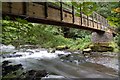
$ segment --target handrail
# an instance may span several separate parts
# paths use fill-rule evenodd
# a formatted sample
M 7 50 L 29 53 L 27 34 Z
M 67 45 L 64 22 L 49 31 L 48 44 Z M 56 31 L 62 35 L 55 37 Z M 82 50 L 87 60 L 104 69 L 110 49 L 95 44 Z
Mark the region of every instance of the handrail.
M 99 24 L 104 25 L 101 27 L 105 27 L 103 28 L 111 26 L 108 24 L 108 20 L 107 20 L 102 16 L 96 12 L 95 11 L 91 14 L 92 16 L 90 16 L 92 17 L 88 16 L 88 19 L 92 19 L 93 16 L 94 15 L 97 15 L 95 16 L 94 17 L 93 21 L 98 23 Z M 72 7 L 72 5 L 67 4 L 63 2 L 62 3 L 63 5 L 68 7 L 72 10 L 69 12 L 73 12 Z M 80 13 L 80 14 L 84 15 L 81 17 L 87 18 L 87 17 L 84 13 Z M 69 10 L 67 8 L 63 7 L 63 9 Z M 77 8 L 73 6 L 75 10 Z M 74 9 L 74 15 L 76 13 Z M 78 13 L 80 12 L 76 12 Z
M 18 9 L 17 7 L 13 6 L 15 7 L 12 6 L 12 8 L 6 5 L 5 4 L 4 8 L 5 6 L 9 8 L 7 9 L 10 10 L 10 11 L 6 13 L 11 13 L 11 11 L 12 9 L 13 14 L 14 14 L 28 16 L 30 14 L 31 17 L 32 14 L 38 16 L 41 18 L 56 20 L 57 17 L 57 21 L 65 22 L 67 23 L 65 24 L 70 23 L 80 26 L 86 27 L 92 29 L 92 28 L 96 30 L 99 30 L 104 31 L 106 30 L 104 29 L 109 27 L 108 21 L 102 16 L 96 12 L 92 12 L 94 13 L 89 16 L 85 15 L 81 10 L 81 9 L 80 7 L 80 12 L 78 12 L 76 11 L 76 7 L 74 5 L 70 5 L 63 2 L 58 2 L 57 4 L 50 2 L 33 2 L 31 3 L 26 3 L 22 4 L 22 3 L 19 5 L 23 6 L 19 8 L 20 10 L 21 8 L 21 13 L 19 14 L 19 10 Z M 37 8 L 41 10 L 42 11 L 39 11 L 40 12 L 42 17 L 39 16 L 39 14 L 37 10 L 36 12 L 34 11 L 33 10 L 36 6 Z M 53 12 L 53 14 L 59 15 L 57 16 L 59 17 L 55 16 L 54 18 L 52 14 L 49 13 L 51 13 L 50 10 L 54 11 Z M 76 12 L 80 14 L 80 16 L 75 16 Z M 13 11 L 14 9 L 16 11 L 14 12 Z M 57 13 L 54 12 L 58 11 Z M 16 13 L 17 11 L 18 13 L 18 14 Z M 37 7 L 42 7 L 40 8 Z M 32 7 L 33 5 L 33 9 Z M 24 8 L 25 7 L 27 8 Z

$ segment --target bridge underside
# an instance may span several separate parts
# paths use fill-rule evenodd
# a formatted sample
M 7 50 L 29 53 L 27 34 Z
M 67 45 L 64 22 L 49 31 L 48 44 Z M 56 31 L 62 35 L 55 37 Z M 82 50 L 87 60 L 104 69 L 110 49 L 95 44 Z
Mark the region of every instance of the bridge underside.
M 105 32 L 106 31 L 96 29 L 94 28 L 87 27 L 75 24 L 71 23 L 69 23 L 58 21 L 48 19 L 40 18 L 29 17 L 22 15 L 6 14 L 2 14 L 2 18 L 5 19 L 6 16 L 9 16 L 10 18 L 10 20 L 12 20 L 16 21 L 16 18 L 19 18 L 27 20 L 29 22 L 35 23 L 39 23 L 51 25 L 56 25 L 62 27 L 66 27 L 79 29 L 88 30 L 94 32 L 101 33 L 101 34 Z
M 10 2 L 12 3 L 8 2 L 9 3 L 5 2 L 3 3 L 2 4 L 2 14 L 3 20 L 5 16 L 11 16 L 9 17 L 13 20 L 16 20 L 14 19 L 18 17 L 24 19 L 25 19 L 30 22 L 36 23 L 40 23 L 45 24 L 61 26 L 73 28 L 82 29 L 96 32 L 100 33 L 104 33 L 105 32 L 103 28 L 103 25 L 99 22 L 98 22 L 90 17 L 87 16 L 83 14 L 81 14 L 81 17 L 75 15 L 74 9 L 72 7 L 72 12 L 68 10 L 62 8 L 62 6 L 58 7 L 48 4 L 44 2 L 43 4 L 43 2 L 38 4 L 39 3 L 30 3 L 26 2 L 28 3 L 22 2 Z

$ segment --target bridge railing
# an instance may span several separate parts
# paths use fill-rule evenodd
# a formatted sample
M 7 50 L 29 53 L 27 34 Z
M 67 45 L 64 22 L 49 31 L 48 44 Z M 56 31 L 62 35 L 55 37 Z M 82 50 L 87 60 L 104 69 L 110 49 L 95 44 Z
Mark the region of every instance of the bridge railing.
M 26 16 L 28 19 L 28 17 L 32 17 L 37 19 L 41 19 L 38 21 L 39 20 L 35 20 L 38 22 L 50 24 L 55 24 L 55 21 L 57 25 L 61 25 L 66 26 L 65 24 L 67 24 L 67 26 L 71 26 L 72 25 L 73 27 L 73 24 L 75 28 L 80 28 L 92 30 L 99 30 L 104 31 L 109 25 L 108 26 L 108 21 L 102 16 L 95 12 L 89 16 L 85 15 L 82 11 L 78 12 L 76 12 L 76 8 L 72 5 L 68 5 L 68 4 L 62 2 L 58 2 L 54 4 L 55 3 L 45 2 L 26 2 L 28 3 L 22 2 L 17 3 L 13 2 L 9 2 L 7 3 L 3 3 L 2 6 L 2 10 L 3 14 L 7 14 L 6 15 L 10 14 L 20 16 Z M 81 16 L 77 16 L 74 14 L 79 13 L 80 15 Z M 48 22 L 45 20 L 49 20 Z M 34 20 L 33 22 L 35 22 Z M 62 24 L 59 24 L 60 23 Z M 75 27 L 76 26 L 78 27 Z
M 76 7 L 74 7 L 73 5 L 70 5 L 63 2 L 60 3 L 57 3 L 57 4 L 56 3 L 52 3 L 58 5 L 60 7 L 60 4 L 62 4 L 63 5 L 63 9 L 68 10 L 69 12 L 73 13 L 74 16 L 77 13 L 80 14 L 80 17 L 84 18 L 84 19 L 87 19 L 87 23 L 88 25 L 87 26 L 89 26 L 89 21 L 92 21 L 93 22 L 93 28 L 95 23 L 97 23 L 97 28 L 103 29 L 104 30 L 106 29 L 111 25 L 108 24 L 108 20 L 104 18 L 104 17 L 99 14 L 97 12 L 94 11 L 90 16 L 85 15 L 82 11 L 81 12 L 78 12 L 76 11 Z M 82 25 L 82 23 L 81 24 Z M 98 26 L 98 25 L 100 25 Z M 82 19 L 81 19 L 82 20 Z M 82 21 L 81 22 L 82 22 Z

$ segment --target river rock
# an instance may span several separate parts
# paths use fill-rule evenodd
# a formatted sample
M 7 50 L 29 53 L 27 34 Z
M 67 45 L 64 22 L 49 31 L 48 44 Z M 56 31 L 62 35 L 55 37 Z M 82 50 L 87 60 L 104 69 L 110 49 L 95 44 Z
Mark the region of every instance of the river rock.
M 39 80 L 43 77 L 44 77 L 49 73 L 45 70 L 30 70 L 26 72 L 25 80 L 31 80 L 29 79 L 34 80 Z
M 56 50 L 62 50 L 69 49 L 69 47 L 65 45 L 61 45 L 63 46 L 58 46 L 57 45 Z
M 91 50 L 94 52 L 109 52 L 107 51 L 112 52 L 113 52 L 114 48 L 111 46 L 109 45 L 112 43 L 95 43 L 91 45 L 90 46 Z
M 21 57 L 23 55 L 13 53 L 11 54 L 2 54 L 2 57 L 5 58 L 17 57 Z
M 55 53 L 56 49 L 51 49 L 51 47 L 48 51 L 48 53 Z
M 20 48 L 24 49 L 22 48 L 29 49 L 35 49 L 39 47 L 36 45 L 20 45 Z
M 2 67 L 3 76 L 7 75 L 7 74 L 15 71 L 19 69 L 23 69 L 21 64 L 16 64 L 18 65 L 7 65 Z
M 12 62 L 9 61 L 3 61 L 2 63 L 2 67 L 6 66 L 10 63 Z

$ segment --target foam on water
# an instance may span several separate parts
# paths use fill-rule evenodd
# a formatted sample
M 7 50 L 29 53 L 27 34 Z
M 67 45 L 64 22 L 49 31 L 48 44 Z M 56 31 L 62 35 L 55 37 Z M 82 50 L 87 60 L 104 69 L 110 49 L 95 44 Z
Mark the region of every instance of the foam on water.
M 7 45 L 7 46 L 3 44 L 0 44 L 0 51 L 9 52 L 13 51 L 14 49 L 15 51 L 15 47 L 11 45 Z
M 70 52 L 60 51 L 56 50 L 55 53 L 58 54 L 62 54 L 66 55 L 71 54 Z
M 35 52 L 37 51 L 32 49 L 30 50 L 30 49 L 26 51 L 32 51 L 33 52 L 30 56 L 30 52 L 17 52 L 14 54 L 23 55 L 21 57 L 17 57 L 5 58 L 5 60 L 14 59 L 23 59 L 24 57 L 24 59 L 28 58 L 41 59 L 50 59 L 57 58 L 59 56 L 55 53 L 49 53 L 46 51 L 39 51 Z

